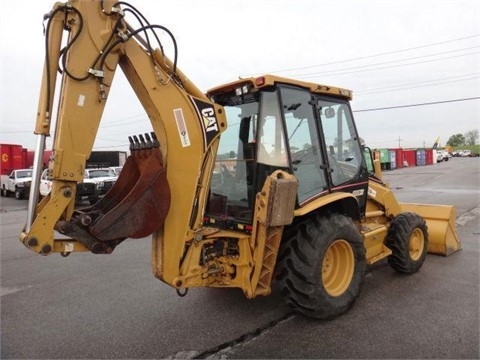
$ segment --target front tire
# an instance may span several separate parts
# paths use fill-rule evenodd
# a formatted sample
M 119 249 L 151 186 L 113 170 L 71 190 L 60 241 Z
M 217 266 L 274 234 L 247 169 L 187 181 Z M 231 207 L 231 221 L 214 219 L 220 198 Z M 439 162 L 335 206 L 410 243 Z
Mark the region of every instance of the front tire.
M 364 281 L 366 264 L 363 238 L 352 220 L 344 215 L 335 214 L 324 216 L 314 216 L 286 229 L 282 242 L 277 270 L 277 280 L 280 285 L 281 291 L 286 301 L 294 310 L 307 316 L 319 319 L 332 319 L 346 312 L 353 304 L 359 295 Z
M 417 214 L 408 212 L 399 214 L 391 223 L 387 233 L 385 242 L 386 246 L 392 250 L 392 254 L 387 259 L 391 267 L 398 272 L 407 274 L 411 274 L 417 272 L 423 264 L 426 256 L 428 241 L 428 230 L 425 220 Z
M 15 190 L 15 198 L 18 200 L 20 200 L 24 198 L 24 191 L 22 190 L 17 190 L 19 189 Z

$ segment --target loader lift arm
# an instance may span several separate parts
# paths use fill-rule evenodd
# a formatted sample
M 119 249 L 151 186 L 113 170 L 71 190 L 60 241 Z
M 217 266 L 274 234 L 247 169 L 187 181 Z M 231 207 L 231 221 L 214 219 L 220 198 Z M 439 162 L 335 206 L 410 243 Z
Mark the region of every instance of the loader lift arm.
M 91 251 L 95 253 L 110 253 L 122 239 L 144 237 L 154 233 L 154 256 L 160 260 L 154 263 L 154 274 L 171 280 L 178 270 L 180 258 L 184 250 L 185 241 L 163 241 L 163 239 L 192 239 L 195 231 L 202 227 L 202 210 L 220 134 L 228 126 L 221 107 L 211 102 L 176 66 L 176 53 L 173 63 L 161 50 L 152 48 L 147 34 L 144 41 L 139 35 L 150 29 L 168 30 L 161 26 L 141 23 L 140 28 L 135 30 L 124 20 L 126 12 L 135 13 L 137 19 L 145 19 L 132 6 L 122 9 L 111 1 L 81 1 L 73 0 L 65 4 L 57 3 L 49 14 L 46 35 L 46 57 L 35 130 L 38 138 L 34 175 L 26 226 L 19 237 L 25 246 L 38 253 L 45 255 L 55 252 L 67 254 L 73 251 Z M 120 66 L 148 115 L 152 125 L 152 134 L 131 138 L 131 154 L 114 188 L 99 202 L 89 209 L 78 211 L 74 209 L 76 183 L 83 179 L 86 160 L 91 152 L 117 66 Z M 40 168 L 39 159 L 45 146 L 45 138 L 50 135 L 52 107 L 55 95 L 59 98 L 58 112 L 54 134 L 53 155 L 49 167 L 53 181 L 51 194 L 38 203 L 38 187 Z M 62 77 L 60 93 L 55 93 L 58 63 L 61 67 Z M 69 33 L 66 47 L 61 49 L 63 29 Z M 159 256 L 155 251 L 173 254 L 167 257 Z M 174 206 L 169 206 L 170 198 L 176 199 Z

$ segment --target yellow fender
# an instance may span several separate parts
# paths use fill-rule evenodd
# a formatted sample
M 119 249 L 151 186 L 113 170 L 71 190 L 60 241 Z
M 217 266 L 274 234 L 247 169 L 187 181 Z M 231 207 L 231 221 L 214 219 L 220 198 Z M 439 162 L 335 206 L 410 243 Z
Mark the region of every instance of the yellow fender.
M 360 218 L 358 203 L 357 199 L 351 193 L 343 192 L 338 192 L 334 193 L 331 193 L 318 198 L 311 202 L 294 211 L 294 216 L 297 217 L 303 216 L 311 212 L 320 208 L 324 208 L 328 205 L 335 203 L 339 203 L 344 211 L 354 220 L 359 220 Z

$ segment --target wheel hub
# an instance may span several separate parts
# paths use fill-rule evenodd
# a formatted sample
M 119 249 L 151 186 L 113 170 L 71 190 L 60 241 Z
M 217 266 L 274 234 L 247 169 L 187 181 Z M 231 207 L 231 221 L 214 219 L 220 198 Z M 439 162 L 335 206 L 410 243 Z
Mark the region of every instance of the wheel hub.
M 422 230 L 418 228 L 415 228 L 410 238 L 409 245 L 409 254 L 411 258 L 411 259 L 415 261 L 419 259 L 422 254 L 424 246 L 424 236 Z
M 335 297 L 342 295 L 347 289 L 352 281 L 355 263 L 354 253 L 352 247 L 346 240 L 340 239 L 333 242 L 327 250 L 323 259 L 322 266 L 322 279 L 323 285 L 328 294 Z

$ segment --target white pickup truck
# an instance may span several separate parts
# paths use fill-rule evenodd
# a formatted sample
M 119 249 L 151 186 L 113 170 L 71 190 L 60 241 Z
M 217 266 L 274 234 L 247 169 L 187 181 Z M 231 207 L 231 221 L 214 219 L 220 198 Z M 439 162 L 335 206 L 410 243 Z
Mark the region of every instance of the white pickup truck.
M 9 196 L 14 193 L 16 199 L 22 199 L 27 198 L 29 194 L 32 177 L 32 169 L 16 169 L 11 172 L 10 175 L 1 175 L 1 196 Z
M 91 204 L 93 204 L 98 200 L 98 196 L 97 187 L 96 183 L 88 179 L 83 179 L 85 181 L 77 183 L 76 198 L 76 202 L 87 201 Z M 50 193 L 52 185 L 51 177 L 50 177 L 48 169 L 45 169 L 42 174 L 39 188 L 40 196 L 45 197 Z
M 436 150 L 437 156 L 437 162 L 446 161 L 448 161 L 451 156 L 449 152 L 447 150 L 443 149 L 438 149 Z
M 106 194 L 106 193 L 113 185 L 116 181 L 118 177 L 113 171 L 107 168 L 85 168 L 85 173 L 84 180 L 89 180 L 96 183 L 97 195 L 101 197 Z

